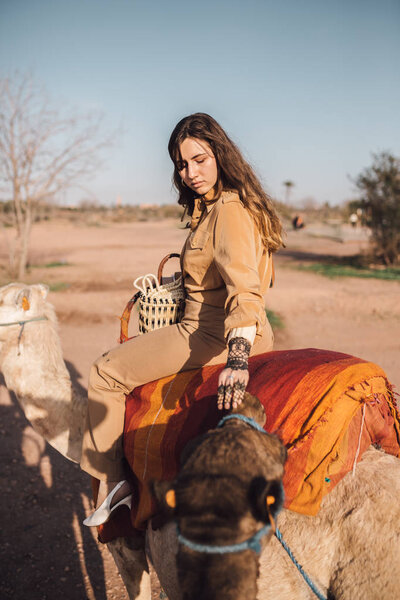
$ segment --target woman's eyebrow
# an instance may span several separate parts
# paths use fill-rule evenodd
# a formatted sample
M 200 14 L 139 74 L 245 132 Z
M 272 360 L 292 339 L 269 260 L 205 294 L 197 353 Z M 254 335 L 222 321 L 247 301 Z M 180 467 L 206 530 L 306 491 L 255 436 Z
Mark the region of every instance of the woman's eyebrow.
M 200 157 L 201 156 L 205 155 L 209 156 L 208 155 L 206 152 L 202 152 L 197 154 L 193 156 L 192 156 L 190 160 L 195 160 L 195 159 Z
M 209 155 L 206 151 L 199 153 L 189 158 L 188 160 L 195 160 L 200 157 L 205 156 L 209 156 Z M 179 164 L 187 163 L 187 159 L 182 158 L 176 162 Z

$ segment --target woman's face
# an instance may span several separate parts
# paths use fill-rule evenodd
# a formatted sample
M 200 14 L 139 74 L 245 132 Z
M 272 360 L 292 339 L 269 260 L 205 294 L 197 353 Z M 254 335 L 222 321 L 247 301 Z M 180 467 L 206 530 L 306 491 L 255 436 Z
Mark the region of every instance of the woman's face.
M 177 164 L 179 174 L 185 184 L 199 195 L 204 195 L 214 187 L 217 182 L 218 176 L 218 169 L 216 159 L 209 145 L 205 141 L 195 138 L 186 138 L 180 145 L 181 160 Z

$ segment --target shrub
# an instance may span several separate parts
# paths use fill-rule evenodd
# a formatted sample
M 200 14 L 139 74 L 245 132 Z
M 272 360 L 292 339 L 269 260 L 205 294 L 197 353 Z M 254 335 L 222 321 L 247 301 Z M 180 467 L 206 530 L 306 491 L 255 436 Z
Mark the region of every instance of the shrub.
M 373 155 L 373 164 L 359 175 L 356 180 L 356 184 L 361 193 L 360 206 L 365 212 L 367 225 L 371 230 L 374 255 L 386 265 L 398 264 L 400 260 L 400 159 L 387 152 Z

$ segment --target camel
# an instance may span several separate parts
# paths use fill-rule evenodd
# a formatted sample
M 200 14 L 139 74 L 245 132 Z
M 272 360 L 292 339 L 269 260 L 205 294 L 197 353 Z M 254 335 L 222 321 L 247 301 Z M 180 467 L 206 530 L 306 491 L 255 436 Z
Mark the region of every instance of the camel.
M 264 408 L 256 398 L 246 392 L 243 404 L 222 420 L 220 426 L 195 440 L 184 452 L 180 471 L 174 482 L 153 482 L 154 491 L 160 506 L 167 518 L 173 518 L 182 537 L 177 552 L 178 581 L 183 600 L 216 600 L 222 598 L 230 600 L 303 599 L 315 597 L 272 534 L 276 519 L 285 539 L 324 597 L 346 599 L 390 599 L 398 596 L 398 578 L 400 574 L 400 534 L 398 496 L 400 489 L 400 460 L 371 447 L 357 469 L 357 476 L 348 475 L 326 498 L 317 517 L 308 517 L 284 509 L 277 519 L 283 504 L 282 476 L 287 451 L 275 435 L 266 433 L 262 428 L 266 420 Z M 258 540 L 263 550 L 260 557 L 246 542 L 264 529 L 264 535 Z M 220 550 L 236 544 L 246 547 L 237 552 L 214 553 L 216 547 Z
M 277 519 L 279 528 L 293 552 L 325 597 L 345 600 L 361 598 L 388 600 L 398 596 L 397 583 L 400 576 L 400 460 L 371 447 L 353 473 L 347 474 L 324 500 L 317 516 L 309 517 L 283 509 Z M 13 391 L 32 426 L 57 450 L 68 459 L 79 463 L 86 399 L 73 389 L 62 355 L 54 309 L 47 300 L 48 287 L 40 284 L 28 286 L 21 283 L 14 283 L 0 288 L 0 367 L 8 388 Z M 257 599 L 310 600 L 316 597 L 304 582 L 275 537 L 270 537 L 259 559 L 259 575 L 257 579 Z M 155 531 L 149 523 L 146 535 L 147 553 L 170 600 L 181 600 L 182 596 L 176 568 L 178 545 L 175 522 L 171 521 Z M 151 592 L 146 555 L 134 539 L 120 538 L 108 544 L 131 599 L 150 600 Z M 237 598 L 233 593 L 225 598 Z
M 44 284 L 27 285 L 19 283 L 12 283 L 0 288 L 0 367 L 8 389 L 15 394 L 21 407 L 34 430 L 42 436 L 50 445 L 67 459 L 76 463 L 80 462 L 83 431 L 86 412 L 87 398 L 81 394 L 80 389 L 72 386 L 69 374 L 63 359 L 54 308 L 47 300 L 49 288 Z M 130 597 L 139 600 L 149 600 L 151 594 L 149 570 L 145 554 L 138 541 L 130 538 L 120 538 L 107 545 L 116 563 Z

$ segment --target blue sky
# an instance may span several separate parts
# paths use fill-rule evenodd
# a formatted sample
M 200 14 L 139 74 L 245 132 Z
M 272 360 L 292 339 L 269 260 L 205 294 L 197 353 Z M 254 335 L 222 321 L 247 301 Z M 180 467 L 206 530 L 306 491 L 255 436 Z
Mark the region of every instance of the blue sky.
M 123 127 L 114 147 L 108 151 L 104 170 L 85 184 L 100 202 L 112 204 L 119 195 L 125 203 L 174 202 L 167 145 L 170 133 L 179 118 L 196 111 L 208 112 L 220 122 L 256 169 L 269 193 L 282 200 L 284 193 L 283 180 L 294 181 L 293 200 L 299 202 L 308 197 L 321 202 L 341 203 L 355 194 L 350 179 L 371 163 L 371 153 L 387 149 L 400 156 L 400 0 L 240 0 L 189 1 L 173 0 L 0 0 L 0 76 L 29 71 L 44 85 L 56 105 L 74 107 L 80 112 L 103 110 L 109 128 Z M 79 201 L 85 194 L 77 190 L 67 195 L 70 202 Z

